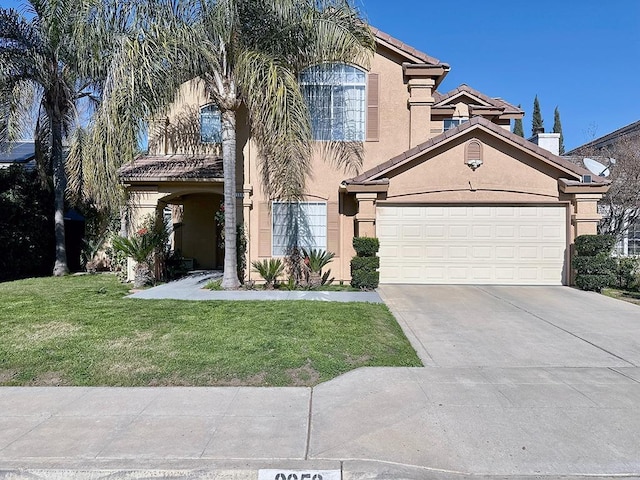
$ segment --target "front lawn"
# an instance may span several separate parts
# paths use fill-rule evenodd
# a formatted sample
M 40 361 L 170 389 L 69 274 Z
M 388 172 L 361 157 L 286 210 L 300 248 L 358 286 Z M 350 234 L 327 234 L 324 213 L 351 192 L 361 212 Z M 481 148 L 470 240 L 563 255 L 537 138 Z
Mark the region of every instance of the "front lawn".
M 420 361 L 386 306 L 379 304 L 296 301 L 276 301 L 254 302 L 144 300 L 123 298 L 129 288 L 110 275 L 31 279 L 0 284 L 0 385 L 150 386 L 155 385 L 254 385 L 262 386 L 313 385 L 362 366 L 420 366 Z

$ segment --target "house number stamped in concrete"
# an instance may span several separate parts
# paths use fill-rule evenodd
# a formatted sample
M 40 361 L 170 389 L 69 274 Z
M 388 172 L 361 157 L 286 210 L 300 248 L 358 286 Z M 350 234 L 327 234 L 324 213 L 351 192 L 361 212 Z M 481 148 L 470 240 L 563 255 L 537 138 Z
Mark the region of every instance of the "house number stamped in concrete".
M 258 480 L 341 480 L 341 474 L 340 470 L 291 470 L 269 469 L 261 469 L 259 471 Z

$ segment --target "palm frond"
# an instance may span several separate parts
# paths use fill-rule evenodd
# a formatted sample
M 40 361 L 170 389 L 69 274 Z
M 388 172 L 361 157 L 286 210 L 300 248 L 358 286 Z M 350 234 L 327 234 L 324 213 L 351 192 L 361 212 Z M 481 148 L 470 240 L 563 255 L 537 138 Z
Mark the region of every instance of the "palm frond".
M 297 79 L 293 72 L 279 64 L 277 60 L 260 52 L 244 52 L 238 59 L 236 74 L 249 113 L 253 136 L 261 151 L 260 165 L 265 192 L 270 198 L 291 199 L 300 198 L 304 193 L 306 180 L 311 170 L 311 133 L 308 110 Z

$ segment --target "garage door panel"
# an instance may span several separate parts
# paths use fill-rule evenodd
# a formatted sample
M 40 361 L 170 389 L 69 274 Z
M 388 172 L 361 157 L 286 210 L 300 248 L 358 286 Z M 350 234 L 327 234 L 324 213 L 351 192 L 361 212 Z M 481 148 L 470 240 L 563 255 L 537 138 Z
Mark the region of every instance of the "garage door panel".
M 450 206 L 419 206 L 395 207 L 378 206 L 377 229 L 380 240 L 381 283 L 540 284 L 562 285 L 566 242 L 566 208 L 561 206 Z

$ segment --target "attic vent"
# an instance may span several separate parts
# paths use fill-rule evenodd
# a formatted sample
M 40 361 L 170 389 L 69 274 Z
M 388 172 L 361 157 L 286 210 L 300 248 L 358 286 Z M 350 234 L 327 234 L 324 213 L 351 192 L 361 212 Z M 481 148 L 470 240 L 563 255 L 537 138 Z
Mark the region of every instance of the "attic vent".
M 468 142 L 465 148 L 465 164 L 471 168 L 474 172 L 478 168 L 483 164 L 482 145 L 479 141 L 474 139 Z

